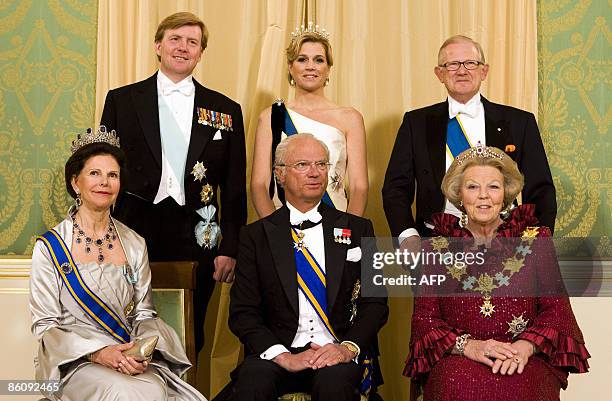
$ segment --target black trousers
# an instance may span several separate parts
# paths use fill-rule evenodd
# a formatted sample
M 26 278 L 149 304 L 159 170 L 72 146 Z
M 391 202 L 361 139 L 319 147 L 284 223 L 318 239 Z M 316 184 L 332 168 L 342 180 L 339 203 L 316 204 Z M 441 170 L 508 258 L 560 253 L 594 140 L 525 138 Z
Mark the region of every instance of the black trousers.
M 194 295 L 194 319 L 196 356 L 204 346 L 204 322 L 207 305 L 214 289 L 215 283 L 212 277 L 214 270 L 214 259 L 217 255 L 216 248 L 212 250 L 205 250 L 196 243 L 194 232 L 194 228 L 200 217 L 193 211 L 188 210 L 185 206 L 179 206 L 170 196 L 158 204 L 154 204 L 145 200 L 129 194 L 123 194 L 117 205 L 114 213 L 115 217 L 142 236 L 146 242 L 150 261 L 189 261 L 193 260 L 198 262 L 196 277 L 197 286 Z
M 235 373 L 233 389 L 228 401 L 275 401 L 284 394 L 294 392 L 303 392 L 310 393 L 313 401 L 359 401 L 359 388 L 363 372 L 361 366 L 353 362 L 340 364 L 315 370 L 309 369 L 294 373 L 289 372 L 278 365 L 274 362 L 262 359 L 257 355 L 251 355 L 246 357 Z

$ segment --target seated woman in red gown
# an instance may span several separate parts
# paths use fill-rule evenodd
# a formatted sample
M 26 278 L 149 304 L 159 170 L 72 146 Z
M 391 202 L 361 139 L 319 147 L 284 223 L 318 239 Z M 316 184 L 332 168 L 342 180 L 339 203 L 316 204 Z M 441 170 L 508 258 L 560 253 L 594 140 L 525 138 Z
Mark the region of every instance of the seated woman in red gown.
M 442 181 L 442 189 L 447 199 L 463 212 L 461 219 L 448 213 L 434 216 L 435 233 L 440 236 L 424 242 L 424 250 L 442 253 L 462 251 L 482 252 L 483 257 L 479 262 L 451 264 L 443 260 L 422 266 L 422 274 L 441 273 L 447 278 L 443 285 L 420 287 L 415 301 L 409 354 L 404 373 L 422 385 L 424 401 L 532 400 L 537 401 L 559 400 L 560 388 L 566 389 L 568 373 L 587 372 L 589 355 L 561 279 L 549 228 L 537 225 L 533 205 L 521 205 L 511 211 L 511 204 L 523 187 L 523 178 L 513 160 L 498 148 L 477 146 L 462 153 L 456 158 Z M 507 215 L 505 222 L 500 216 Z

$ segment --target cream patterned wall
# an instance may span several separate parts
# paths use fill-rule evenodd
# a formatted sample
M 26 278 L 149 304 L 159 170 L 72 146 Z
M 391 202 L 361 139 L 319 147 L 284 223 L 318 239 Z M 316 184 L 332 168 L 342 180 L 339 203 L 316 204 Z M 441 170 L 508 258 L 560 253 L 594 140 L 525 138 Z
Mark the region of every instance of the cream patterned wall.
M 69 204 L 64 186 L 63 165 L 69 153 L 68 146 L 74 133 L 93 124 L 96 54 L 97 0 L 1 0 L 0 5 L 0 254 L 30 254 L 35 235 L 54 225 L 63 218 Z

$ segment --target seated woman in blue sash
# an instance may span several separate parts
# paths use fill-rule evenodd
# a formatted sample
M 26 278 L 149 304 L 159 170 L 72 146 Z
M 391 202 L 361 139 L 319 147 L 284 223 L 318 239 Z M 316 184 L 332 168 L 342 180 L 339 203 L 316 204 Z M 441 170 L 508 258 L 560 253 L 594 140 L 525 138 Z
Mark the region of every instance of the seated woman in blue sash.
M 30 287 L 30 306 L 32 317 L 32 331 L 39 341 L 36 374 L 37 381 L 58 381 L 59 389 L 53 386 L 43 393 L 53 400 L 71 401 L 76 400 L 167 400 L 206 401 L 200 393 L 179 378 L 191 365 L 174 330 L 157 317 L 151 294 L 151 273 L 144 239 L 110 215 L 110 210 L 120 192 L 124 178 L 125 158 L 116 135 L 102 127 L 96 131 L 90 130 L 73 142 L 72 153 L 65 166 L 66 188 L 75 201 L 66 219 L 39 238 L 33 250 Z M 135 352 L 144 343 L 150 347 L 143 352 Z

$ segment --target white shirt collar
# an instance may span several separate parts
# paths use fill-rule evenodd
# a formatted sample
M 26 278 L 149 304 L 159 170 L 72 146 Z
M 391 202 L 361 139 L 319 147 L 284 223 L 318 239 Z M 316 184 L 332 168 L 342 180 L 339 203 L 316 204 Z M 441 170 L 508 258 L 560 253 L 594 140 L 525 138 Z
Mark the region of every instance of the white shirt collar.
M 448 106 L 449 118 L 454 118 L 458 114 L 464 114 L 470 117 L 474 118 L 478 117 L 479 113 L 481 109 L 481 97 L 480 93 L 476 93 L 469 101 L 464 104 L 460 103 L 449 95 L 448 100 L 449 108 Z
M 160 70 L 158 70 L 157 81 L 158 85 L 158 89 L 161 90 L 164 96 L 168 95 L 174 91 L 178 91 L 182 93 L 186 96 L 190 96 L 194 93 L 195 89 L 193 82 L 193 77 L 191 74 L 179 82 L 175 83 L 169 78 Z
M 290 214 L 290 223 L 293 225 L 297 225 L 307 220 L 309 220 L 314 223 L 318 223 L 322 220 L 322 216 L 318 211 L 318 209 L 320 202 L 315 206 L 311 209 L 304 213 L 300 211 L 293 206 L 287 201 L 286 205 L 289 210 Z

